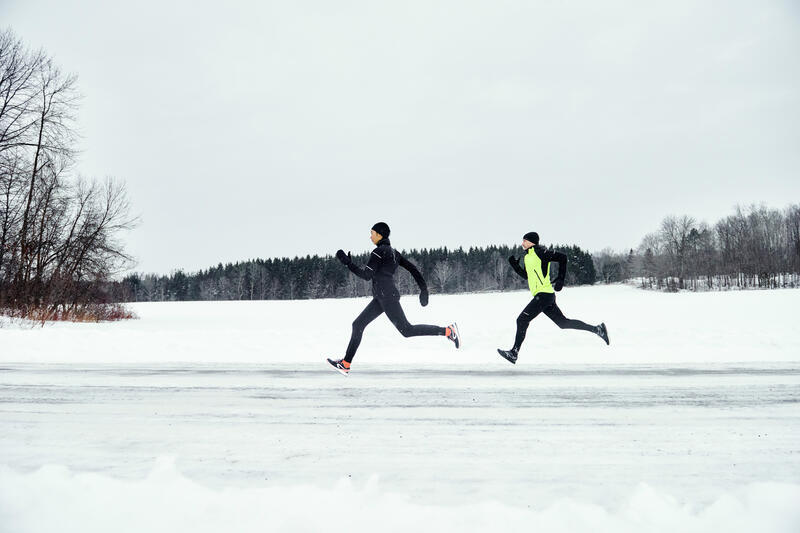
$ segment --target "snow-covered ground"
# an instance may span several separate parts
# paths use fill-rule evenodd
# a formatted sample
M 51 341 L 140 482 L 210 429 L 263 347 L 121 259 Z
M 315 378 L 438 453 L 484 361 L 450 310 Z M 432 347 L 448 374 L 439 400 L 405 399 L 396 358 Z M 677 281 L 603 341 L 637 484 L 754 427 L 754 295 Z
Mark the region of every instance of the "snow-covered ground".
M 788 290 L 666 294 L 617 285 L 565 289 L 556 298 L 567 317 L 608 325 L 612 346 L 606 347 L 596 337 L 582 332 L 562 332 L 543 315 L 532 322 L 517 368 L 527 368 L 547 364 L 600 363 L 629 363 L 633 364 L 768 361 L 800 361 L 800 329 L 797 310 L 800 305 L 800 290 Z M 370 300 L 360 299 L 293 301 L 154 303 L 132 305 L 140 320 L 100 324 L 54 324 L 43 328 L 16 327 L 6 323 L 0 329 L 2 348 L 0 362 L 95 362 L 99 363 L 168 362 L 279 363 L 318 362 L 323 356 L 342 355 L 349 339 L 352 322 Z M 358 370 L 380 363 L 445 364 L 468 370 L 507 366 L 495 353 L 497 347 L 509 348 L 513 342 L 516 318 L 530 298 L 528 291 L 512 292 L 470 295 L 432 296 L 429 306 L 422 308 L 415 296 L 401 299 L 410 322 L 444 325 L 457 320 L 464 338 L 464 348 L 456 352 L 445 339 L 415 338 L 403 339 L 384 316 L 369 325 L 355 363 Z
M 565 289 L 557 298 L 566 316 L 608 324 L 612 346 L 585 332 L 558 330 L 544 315 L 534 320 L 516 367 L 499 358 L 494 349 L 511 346 L 516 316 L 529 299 L 525 292 L 432 297 L 426 309 L 411 297 L 402 299 L 411 322 L 441 324 L 457 320 L 466 344 L 458 352 L 444 338 L 402 338 L 383 316 L 369 326 L 349 377 L 325 368 L 324 357 L 343 353 L 351 322 L 368 300 L 143 304 L 134 306 L 140 320 L 114 324 L 59 324 L 33 328 L 5 321 L 0 328 L 0 532 L 9 531 L 439 531 L 712 531 L 797 531 L 800 527 L 800 332 L 797 315 L 800 291 L 663 294 L 615 286 Z

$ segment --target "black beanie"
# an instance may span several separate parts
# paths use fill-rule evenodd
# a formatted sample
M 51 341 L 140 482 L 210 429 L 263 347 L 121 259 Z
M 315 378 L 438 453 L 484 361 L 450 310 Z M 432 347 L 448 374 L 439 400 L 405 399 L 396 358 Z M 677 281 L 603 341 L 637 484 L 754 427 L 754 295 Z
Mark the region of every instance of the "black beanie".
M 523 237 L 523 239 L 538 245 L 539 243 L 539 237 L 538 233 L 534 232 L 527 232 Z
M 389 238 L 390 230 L 389 225 L 384 222 L 379 222 L 374 225 L 371 229 L 385 238 Z

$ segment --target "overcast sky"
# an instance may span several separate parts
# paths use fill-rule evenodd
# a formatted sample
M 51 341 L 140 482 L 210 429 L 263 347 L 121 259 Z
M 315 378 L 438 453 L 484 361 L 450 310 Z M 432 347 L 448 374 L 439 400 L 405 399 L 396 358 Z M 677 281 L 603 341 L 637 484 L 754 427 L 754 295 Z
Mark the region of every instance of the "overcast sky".
M 127 184 L 134 209 L 143 221 L 126 239 L 141 271 L 165 273 L 178 268 L 195 270 L 231 260 L 368 250 L 369 227 L 380 219 L 391 225 L 393 245 L 403 248 L 517 243 L 526 231 L 538 230 L 544 242 L 573 243 L 591 251 L 634 247 L 669 214 L 688 214 L 711 223 L 731 213 L 735 204 L 762 202 L 777 209 L 800 201 L 800 5 L 791 1 L 556 2 L 552 1 L 214 1 L 0 0 L 0 27 L 11 27 L 30 48 L 44 48 L 65 71 L 77 74 L 83 102 L 78 116 L 83 148 L 77 168 L 84 176 L 120 178 Z

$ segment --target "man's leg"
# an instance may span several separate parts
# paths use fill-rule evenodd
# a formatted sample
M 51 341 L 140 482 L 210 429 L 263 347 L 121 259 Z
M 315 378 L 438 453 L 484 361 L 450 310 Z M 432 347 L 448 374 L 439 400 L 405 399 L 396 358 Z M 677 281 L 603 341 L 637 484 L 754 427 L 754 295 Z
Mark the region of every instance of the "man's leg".
M 515 354 L 518 352 L 525 338 L 528 327 L 530 323 L 543 309 L 549 301 L 546 296 L 540 293 L 535 296 L 531 301 L 523 310 L 516 320 L 517 328 L 514 343 L 512 350 Z
M 552 321 L 562 329 L 573 329 L 589 331 L 599 335 L 599 326 L 592 326 L 579 320 L 571 319 L 566 318 L 555 302 L 544 310 L 544 312 Z
M 390 299 L 392 300 L 383 300 L 381 303 L 387 316 L 404 337 L 425 336 L 442 336 L 446 335 L 446 328 L 432 325 L 413 325 L 409 323 L 400 304 L 399 300 Z
M 365 327 L 384 312 L 380 302 L 374 298 L 373 299 L 352 324 L 352 332 L 350 341 L 344 359 L 349 366 L 360 344 Z

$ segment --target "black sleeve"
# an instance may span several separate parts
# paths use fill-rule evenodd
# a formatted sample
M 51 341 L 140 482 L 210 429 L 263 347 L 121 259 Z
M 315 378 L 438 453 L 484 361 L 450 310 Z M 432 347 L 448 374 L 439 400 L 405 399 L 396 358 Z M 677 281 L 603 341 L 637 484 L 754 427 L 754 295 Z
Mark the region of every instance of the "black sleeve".
M 559 280 L 564 281 L 566 275 L 567 267 L 567 256 L 563 252 L 553 251 L 549 253 L 549 261 L 559 263 L 559 268 L 558 275 L 555 281 Z
M 381 256 L 377 251 L 373 251 L 370 255 L 367 265 L 363 268 L 351 263 L 347 265 L 349 270 L 359 277 L 365 280 L 371 280 L 382 260 Z
M 512 267 L 513 270 L 522 278 L 527 280 L 528 278 L 526 271 L 520 266 L 519 261 L 515 261 L 510 263 Z
M 395 253 L 398 259 L 398 264 L 410 272 L 413 277 L 420 288 L 421 292 L 427 291 L 427 286 L 426 282 L 417 267 L 412 263 L 406 259 L 398 252 Z

